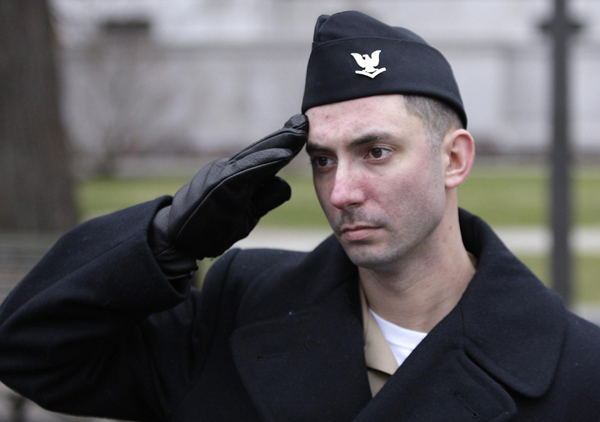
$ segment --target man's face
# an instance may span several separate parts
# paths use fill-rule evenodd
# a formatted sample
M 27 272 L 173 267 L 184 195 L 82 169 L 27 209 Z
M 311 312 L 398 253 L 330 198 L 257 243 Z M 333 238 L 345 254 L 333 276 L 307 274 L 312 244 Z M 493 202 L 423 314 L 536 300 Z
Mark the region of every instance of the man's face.
M 436 230 L 445 212 L 446 198 L 441 152 L 431 147 L 421 120 L 417 117 L 408 113 L 401 97 L 396 94 L 363 98 L 315 107 L 306 112 L 310 122 L 307 149 L 312 163 L 314 184 L 319 201 L 334 232 L 352 261 L 359 267 L 378 270 L 392 270 L 403 258 L 412 254 L 427 253 L 428 245 L 436 240 Z

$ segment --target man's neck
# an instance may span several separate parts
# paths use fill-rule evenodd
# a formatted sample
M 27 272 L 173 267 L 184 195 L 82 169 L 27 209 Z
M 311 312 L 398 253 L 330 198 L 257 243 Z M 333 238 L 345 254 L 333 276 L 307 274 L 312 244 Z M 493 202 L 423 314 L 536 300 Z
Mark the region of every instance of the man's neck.
M 444 233 L 444 239 L 432 237 L 430 245 L 424 245 L 424 250 L 414 252 L 403 258 L 402 262 L 398 262 L 393 270 L 379 271 L 371 269 L 359 268 L 359 275 L 369 306 L 376 313 L 383 318 L 402 327 L 416 331 L 428 332 L 448 314 L 457 304 L 475 272 L 475 268 L 462 242 L 457 218 L 452 231 Z

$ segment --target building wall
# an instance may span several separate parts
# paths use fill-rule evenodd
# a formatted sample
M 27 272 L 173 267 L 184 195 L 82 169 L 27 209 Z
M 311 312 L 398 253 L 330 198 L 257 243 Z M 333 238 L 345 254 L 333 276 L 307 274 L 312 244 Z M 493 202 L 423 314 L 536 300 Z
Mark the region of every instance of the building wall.
M 550 43 L 539 29 L 539 24 L 551 14 L 551 0 L 429 0 L 379 1 L 249 0 L 160 1 L 86 0 L 84 8 L 81 0 L 55 0 L 64 47 L 65 111 L 76 145 L 83 150 L 97 150 L 107 126 L 119 127 L 130 141 L 129 150 L 183 148 L 189 145 L 201 151 L 217 151 L 237 148 L 276 129 L 291 115 L 299 111 L 303 91 L 305 66 L 309 54 L 314 22 L 318 14 L 350 9 L 361 10 L 392 24 L 412 29 L 445 54 L 453 66 L 469 117 L 469 127 L 484 152 L 542 151 L 547 148 L 550 132 L 548 121 L 551 103 L 550 86 Z M 600 151 L 600 95 L 597 79 L 600 69 L 600 1 L 572 1 L 571 10 L 587 27 L 579 36 L 572 57 L 573 140 L 579 151 Z M 97 24 L 106 19 L 124 19 L 143 16 L 151 22 L 150 34 L 136 48 L 120 47 L 124 54 L 105 57 L 122 67 L 133 67 L 133 62 L 141 64 L 135 72 L 124 72 L 131 101 L 111 101 L 89 92 L 99 77 L 90 70 L 90 45 L 102 40 Z M 104 115 L 99 111 L 87 111 L 91 96 L 96 99 L 93 109 L 138 108 L 138 115 L 125 111 L 115 113 L 126 123 L 94 123 L 94 116 Z

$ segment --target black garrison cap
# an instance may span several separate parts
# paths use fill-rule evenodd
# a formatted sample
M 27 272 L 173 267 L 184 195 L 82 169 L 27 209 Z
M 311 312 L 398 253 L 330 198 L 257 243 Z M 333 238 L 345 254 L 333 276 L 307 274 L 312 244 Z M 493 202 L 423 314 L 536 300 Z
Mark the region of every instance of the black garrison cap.
M 321 15 L 318 19 L 315 28 L 312 50 L 308 63 L 305 89 L 302 107 L 303 113 L 311 107 L 368 96 L 388 94 L 407 94 L 427 96 L 440 100 L 455 110 L 466 128 L 467 120 L 459 90 L 449 63 L 439 51 L 430 46 L 419 36 L 404 28 L 390 26 L 360 12 L 350 11 L 330 15 Z

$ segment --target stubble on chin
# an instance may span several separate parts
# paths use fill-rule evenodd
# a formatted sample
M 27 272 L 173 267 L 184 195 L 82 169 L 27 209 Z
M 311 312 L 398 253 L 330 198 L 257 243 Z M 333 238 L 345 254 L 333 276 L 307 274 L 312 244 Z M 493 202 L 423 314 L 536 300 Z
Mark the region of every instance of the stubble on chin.
M 349 259 L 358 267 L 375 270 L 385 268 L 394 263 L 397 258 L 398 250 L 401 246 L 398 239 L 389 238 L 389 227 L 386 216 L 380 213 L 374 214 L 365 212 L 364 210 L 352 210 L 342 212 L 332 225 L 335 234 L 345 251 Z M 377 239 L 369 238 L 357 241 L 349 241 L 342 236 L 342 228 L 346 225 L 366 225 L 379 228 L 388 234 L 382 238 L 380 233 Z

